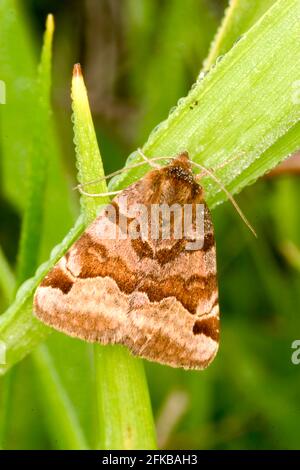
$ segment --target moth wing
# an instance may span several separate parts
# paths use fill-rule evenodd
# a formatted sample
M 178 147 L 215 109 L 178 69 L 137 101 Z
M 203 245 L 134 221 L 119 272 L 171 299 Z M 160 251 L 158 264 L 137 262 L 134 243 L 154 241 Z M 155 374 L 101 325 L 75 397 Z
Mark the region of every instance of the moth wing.
M 101 213 L 46 276 L 36 291 L 34 299 L 34 310 L 37 317 L 45 323 L 69 335 L 89 341 L 100 342 L 104 344 L 120 342 L 123 337 L 124 325 L 129 307 L 129 299 L 127 293 L 134 288 L 135 276 L 130 274 L 121 257 L 125 256 L 126 240 L 115 240 L 114 233 L 117 225 L 105 208 Z
M 117 211 L 117 218 L 112 217 L 105 209 L 48 274 L 37 289 L 34 300 L 34 309 L 38 318 L 47 324 L 70 335 L 93 342 L 108 343 L 119 343 L 128 346 L 133 353 L 150 360 L 176 367 L 200 369 L 205 368 L 213 359 L 218 349 L 219 331 L 219 317 L 218 294 L 216 275 L 216 255 L 213 228 L 209 212 L 205 205 L 205 237 L 202 249 L 187 251 L 180 240 L 172 240 L 159 244 L 120 236 L 116 237 L 116 233 L 120 220 L 120 200 L 116 198 L 113 204 Z
M 150 360 L 155 361 L 175 367 L 182 367 L 188 369 L 202 369 L 207 367 L 213 360 L 218 350 L 219 342 L 219 312 L 215 241 L 209 208 L 204 204 L 205 209 L 204 228 L 205 235 L 203 247 L 195 250 L 187 250 L 181 246 L 181 240 L 170 242 L 168 247 L 165 242 L 162 249 L 158 249 L 152 259 L 149 251 L 135 242 L 134 247 L 140 261 L 144 266 L 146 275 L 140 282 L 138 289 L 131 295 L 131 306 L 128 338 L 126 343 L 134 353 Z

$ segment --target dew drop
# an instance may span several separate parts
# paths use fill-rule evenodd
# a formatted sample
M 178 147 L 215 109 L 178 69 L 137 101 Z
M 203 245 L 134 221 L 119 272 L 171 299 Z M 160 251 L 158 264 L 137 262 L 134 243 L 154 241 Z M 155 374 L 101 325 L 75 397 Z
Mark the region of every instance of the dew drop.
M 155 126 L 151 132 L 150 136 L 151 136 L 156 133 L 157 133 L 157 132 L 160 128 L 161 127 L 161 123 L 159 123 L 159 124 Z
M 137 157 L 138 153 L 137 151 L 133 151 L 128 157 L 126 161 L 126 165 L 125 166 L 129 165 L 134 162 L 135 162 L 135 161 Z
M 197 81 L 199 82 L 203 80 L 206 76 L 208 73 L 208 71 L 201 71 L 199 75 L 198 74 L 198 78 Z
M 238 36 L 233 45 L 235 46 L 235 45 L 243 39 L 244 35 L 243 33 L 242 35 Z
M 174 112 L 177 108 L 178 107 L 174 106 L 170 109 L 169 114 L 169 116 L 174 113 Z
M 177 107 L 178 106 L 182 105 L 185 100 L 186 99 L 182 97 L 182 98 L 179 99 L 177 103 Z

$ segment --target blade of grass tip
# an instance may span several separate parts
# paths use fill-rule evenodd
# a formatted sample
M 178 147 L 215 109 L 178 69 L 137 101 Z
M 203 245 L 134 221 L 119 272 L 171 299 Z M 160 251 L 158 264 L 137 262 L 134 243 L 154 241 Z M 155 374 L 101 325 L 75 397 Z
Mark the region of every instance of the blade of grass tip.
M 29 188 L 21 235 L 21 241 L 17 267 L 19 284 L 31 275 L 37 267 L 38 255 L 44 229 L 43 216 L 45 193 L 45 184 L 47 173 L 47 161 L 49 157 L 47 153 L 47 140 L 51 107 L 50 102 L 52 47 L 54 28 L 54 17 L 50 14 L 47 18 L 41 57 L 38 72 L 38 104 L 37 115 L 38 119 L 35 128 L 36 136 L 30 160 L 29 183 Z M 85 449 L 87 446 L 74 409 L 72 403 L 64 389 L 47 348 L 45 345 L 32 352 L 32 359 L 36 370 L 44 405 L 44 413 L 50 425 L 48 429 L 54 443 L 59 442 L 59 447 L 67 449 Z
M 35 49 L 31 37 L 30 24 L 22 13 L 20 3 L 12 0 L 5 0 L 0 3 L 0 27 L 1 31 L 0 44 L 0 61 L 2 78 L 9 85 L 9 99 L 6 105 L 0 108 L 3 119 L 1 119 L 1 168 L 3 175 L 3 191 L 18 209 L 23 209 L 26 201 L 24 185 L 24 174 L 32 144 L 37 111 L 41 107 L 36 104 L 38 100 L 36 73 Z M 51 154 L 51 159 L 48 168 L 48 176 L 46 201 L 47 209 L 44 213 L 46 226 L 44 241 L 41 252 L 44 248 L 43 258 L 47 256 L 48 260 L 46 264 L 41 265 L 35 277 L 21 286 L 12 304 L 0 318 L 0 339 L 6 343 L 7 349 L 6 364 L 0 364 L 0 374 L 4 374 L 13 364 L 19 361 L 50 333 L 51 329 L 47 328 L 32 315 L 33 293 L 45 275 L 70 246 L 83 230 L 83 222 L 81 217 L 60 244 L 49 253 L 70 228 L 74 215 L 70 204 L 69 189 L 61 170 L 57 140 L 53 138 L 53 133 L 49 129 L 49 137 L 45 145 Z
M 52 44 L 54 29 L 54 20 L 52 15 L 48 15 L 46 23 L 46 28 L 39 69 L 38 73 L 37 88 L 38 95 L 36 115 L 36 123 L 33 129 L 34 134 L 33 143 L 29 160 L 29 170 L 27 176 L 28 191 L 27 192 L 25 213 L 23 218 L 17 269 L 17 282 L 18 286 L 33 274 L 37 266 L 41 238 L 43 227 L 43 203 L 45 195 L 45 188 L 48 160 L 49 159 L 47 141 L 50 113 L 51 66 Z
M 12 0 L 1 0 L 0 5 L 0 78 L 6 84 L 7 92 L 7 98 L 5 106 L 0 107 L 1 160 L 0 158 L 2 191 L 6 199 L 11 202 L 16 210 L 21 214 L 25 208 L 26 194 L 28 189 L 27 178 L 28 165 L 32 147 L 36 143 L 33 137 L 38 115 L 40 93 L 37 92 L 37 59 L 39 52 L 37 48 L 38 42 L 28 14 L 28 2 L 23 2 Z M 51 157 L 48 162 L 44 219 L 45 230 L 40 250 L 39 263 L 43 262 L 48 259 L 52 248 L 59 243 L 71 227 L 78 212 L 78 206 L 74 204 L 75 197 L 70 190 L 63 166 L 61 146 L 58 141 L 53 119 L 51 119 L 45 146 L 48 153 Z
M 51 357 L 45 348 L 41 351 L 35 351 L 32 356 L 35 364 L 39 371 L 38 377 L 40 384 L 41 394 L 47 403 L 46 408 L 48 421 L 52 416 L 56 417 L 56 429 L 52 426 L 54 442 L 57 436 L 57 429 L 60 429 L 59 442 L 62 448 L 87 448 L 86 443 L 73 406 L 62 385 L 59 381 L 59 377 L 54 368 L 53 363 L 48 368 Z M 30 343 L 30 349 L 52 330 L 46 328 L 32 316 L 32 288 L 30 288 L 29 298 L 24 294 L 22 303 L 24 307 L 23 313 L 26 313 L 21 318 L 12 314 L 16 312 L 13 305 L 2 319 L 0 338 L 7 346 L 7 359 L 6 364 L 1 365 L 1 373 L 12 365 L 15 350 L 25 352 Z M 51 49 L 53 29 L 53 18 L 49 16 L 47 22 L 47 29 L 44 40 L 44 45 L 39 72 L 39 96 L 41 107 L 45 105 L 44 112 L 48 112 L 47 106 L 50 80 L 51 58 Z M 43 194 L 38 194 L 38 189 L 43 189 L 40 185 L 31 190 L 37 195 L 36 211 L 28 217 L 31 223 L 26 226 L 27 232 L 26 240 L 30 239 L 31 232 L 36 226 L 34 219 L 40 211 L 38 204 L 43 205 Z M 2 400 L 8 407 L 11 395 L 10 391 L 11 385 L 11 371 L 3 380 L 1 386 Z M 11 272 L 9 277 L 7 266 L 2 262 L 2 284 L 9 285 L 13 276 Z M 7 412 L 1 416 L 1 426 L 2 442 L 5 441 Z M 34 270 L 33 259 L 27 258 L 26 269 L 28 273 Z M 27 336 L 25 342 L 23 337 L 27 332 L 28 327 L 32 334 Z M 53 258 L 62 256 L 55 251 Z M 28 291 L 24 285 L 19 291 Z M 38 128 L 42 134 L 44 130 L 42 126 L 42 130 Z M 26 285 L 32 285 L 31 280 Z M 69 240 L 73 231 L 68 235 Z M 80 224 L 76 230 L 80 231 Z M 36 243 L 41 243 L 39 238 Z M 19 303 L 17 298 L 15 304 Z M 27 247 L 24 246 L 24 253 Z
M 119 346 L 107 346 L 95 345 L 95 352 L 96 388 L 99 423 L 99 447 L 106 449 L 155 449 L 155 435 L 149 395 L 142 361 L 131 356 L 128 350 Z M 104 174 L 100 153 L 95 133 L 86 90 L 80 66 L 76 64 L 74 68 L 72 87 L 74 133 L 74 140 L 76 148 L 77 164 L 79 171 L 78 177 L 79 183 L 83 184 L 105 175 Z M 87 196 L 81 195 L 82 209 L 88 224 L 97 216 L 97 200 Z M 106 192 L 106 182 L 103 180 L 87 187 L 89 192 Z M 103 202 L 108 202 L 106 197 Z
M 84 184 L 100 178 L 104 175 L 104 171 L 101 157 L 96 137 L 91 114 L 88 102 L 87 92 L 85 86 L 81 70 L 80 64 L 75 64 L 73 72 L 72 87 L 72 108 L 73 110 L 72 119 L 74 126 L 74 140 L 76 155 L 76 162 L 78 170 L 78 179 L 79 183 Z M 81 195 L 81 203 L 82 211 L 87 224 L 91 222 L 96 217 L 99 204 L 105 204 L 109 202 L 109 197 L 104 196 L 101 200 L 94 198 Z M 101 193 L 105 194 L 107 190 L 105 179 L 96 183 L 87 186 L 87 193 Z

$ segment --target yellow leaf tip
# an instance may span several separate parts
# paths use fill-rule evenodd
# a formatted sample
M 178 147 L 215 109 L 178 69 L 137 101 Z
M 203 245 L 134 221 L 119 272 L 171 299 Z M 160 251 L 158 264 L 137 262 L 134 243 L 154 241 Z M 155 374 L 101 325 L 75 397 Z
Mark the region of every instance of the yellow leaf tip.
M 54 31 L 55 25 L 54 18 L 53 14 L 49 14 L 47 15 L 46 24 L 46 30 L 50 33 L 52 34 Z

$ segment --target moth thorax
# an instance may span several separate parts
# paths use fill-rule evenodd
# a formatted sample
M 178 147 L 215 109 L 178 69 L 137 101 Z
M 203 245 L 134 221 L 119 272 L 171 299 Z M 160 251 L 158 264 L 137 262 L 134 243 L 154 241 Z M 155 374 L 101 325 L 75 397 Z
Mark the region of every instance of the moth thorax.
M 203 193 L 202 189 L 194 180 L 191 175 L 191 179 L 176 179 L 174 182 L 174 178 L 168 178 L 163 182 L 161 190 L 160 199 L 161 203 L 171 204 L 175 203 L 184 204 L 198 201 L 202 201 Z

